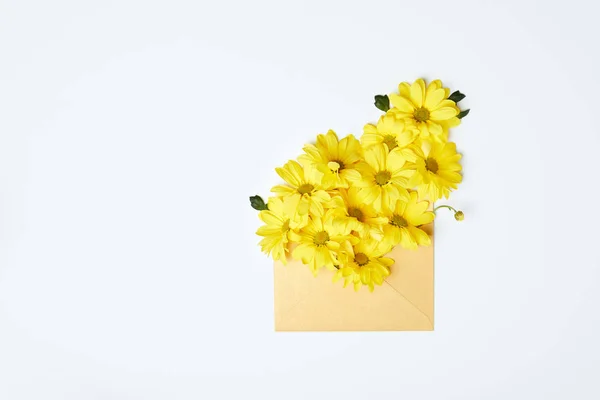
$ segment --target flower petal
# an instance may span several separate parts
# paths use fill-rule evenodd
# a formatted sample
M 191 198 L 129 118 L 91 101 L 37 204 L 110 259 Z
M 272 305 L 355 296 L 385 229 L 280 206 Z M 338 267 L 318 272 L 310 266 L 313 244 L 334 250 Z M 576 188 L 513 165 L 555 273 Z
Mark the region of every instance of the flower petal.
M 283 195 L 291 195 L 297 192 L 295 189 L 289 186 L 285 185 L 275 185 L 271 190 L 271 192 L 276 193 Z
M 407 99 L 397 94 L 390 94 L 389 97 L 392 104 L 392 105 L 400 111 L 406 113 L 412 114 L 414 112 L 415 108 L 411 102 Z
M 407 228 L 403 228 L 400 230 L 401 234 L 400 245 L 405 248 L 415 250 L 413 249 L 417 249 L 417 244 L 415 240 L 412 236 Z
M 366 285 L 369 284 L 371 275 L 370 272 L 371 271 L 367 268 L 361 268 L 360 270 L 360 274 L 361 282 Z
M 406 159 L 403 152 L 401 148 L 395 148 L 388 154 L 385 167 L 388 171 L 397 171 L 401 169 L 404 165 L 406 163 Z
M 430 118 L 435 121 L 440 121 L 447 120 L 453 118 L 458 114 L 455 108 L 449 107 L 442 107 L 430 113 Z
M 436 89 L 432 91 L 428 90 L 428 93 L 424 104 L 427 109 L 432 110 L 436 108 L 441 102 L 441 101 L 445 99 L 445 91 L 442 89 Z
M 271 211 L 267 210 L 264 210 L 259 213 L 259 218 L 264 222 L 269 225 L 273 225 L 281 227 L 283 224 L 283 219 Z
M 411 86 L 411 100 L 416 108 L 419 108 L 423 106 L 423 102 L 425 97 L 425 84 L 423 79 L 417 79 Z
M 375 199 L 377 199 L 380 195 L 381 189 L 378 187 L 374 186 L 370 186 L 360 190 L 357 196 L 358 200 L 362 203 L 365 204 L 369 204 L 373 203 Z
M 296 187 L 301 185 L 304 178 L 304 172 L 302 166 L 296 161 L 290 160 L 281 168 L 277 168 L 275 169 L 278 175 L 288 183 L 293 186 Z
M 387 151 L 384 145 L 377 145 L 371 147 L 365 151 L 364 157 L 366 162 L 373 168 L 377 171 L 385 170 L 386 166 Z
M 402 82 L 398 87 L 398 91 L 401 96 L 408 98 L 410 97 L 410 84 L 407 82 Z
M 430 246 L 431 244 L 431 239 L 427 233 L 420 229 L 413 226 L 409 226 L 408 228 L 410 231 L 411 235 L 419 246 Z

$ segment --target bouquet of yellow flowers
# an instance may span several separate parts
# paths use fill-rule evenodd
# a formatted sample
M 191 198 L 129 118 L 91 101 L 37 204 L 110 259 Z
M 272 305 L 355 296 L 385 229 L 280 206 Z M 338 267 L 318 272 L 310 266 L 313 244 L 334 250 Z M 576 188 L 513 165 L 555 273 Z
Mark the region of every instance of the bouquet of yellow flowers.
M 360 140 L 351 134 L 341 138 L 332 130 L 317 136 L 315 144 L 306 144 L 303 155 L 274 170 L 286 183 L 273 187 L 267 203 L 259 196 L 250 197 L 251 206 L 259 211 L 259 217 L 265 223 L 255 232 L 263 239 L 259 242 L 262 251 L 285 264 L 289 254 L 306 265 L 316 277 L 320 267 L 335 270 L 334 281 L 344 278 L 344 287 L 351 283 L 357 291 L 363 284 L 373 291 L 389 274 L 394 260 L 386 256 L 395 245 L 410 249 L 431 245 L 431 238 L 421 227 L 435 219 L 435 210 L 431 211 L 430 203 L 449 196 L 462 180 L 460 158 L 455 143 L 448 141 L 449 129 L 458 126 L 469 110 L 461 111 L 457 105 L 465 96 L 458 91 L 452 93 L 437 79 L 427 85 L 422 78 L 411 84 L 404 82 L 399 85 L 397 93 L 375 96 L 375 106 L 385 112 L 376 124 L 366 124 Z M 463 213 L 445 205 L 454 212 L 457 220 L 464 219 Z

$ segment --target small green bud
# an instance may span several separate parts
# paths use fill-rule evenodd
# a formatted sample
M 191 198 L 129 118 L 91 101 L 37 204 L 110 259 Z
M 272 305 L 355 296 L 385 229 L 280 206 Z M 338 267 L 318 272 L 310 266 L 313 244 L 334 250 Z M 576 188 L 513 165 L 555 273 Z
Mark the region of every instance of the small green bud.
M 464 94 L 457 90 L 458 91 L 453 92 L 448 98 L 448 99 L 453 101 L 456 103 L 460 102 L 460 101 L 466 97 Z
M 377 108 L 385 112 L 387 112 L 390 108 L 390 104 L 389 97 L 386 95 L 377 95 L 373 98 L 375 98 L 375 102 L 374 103 Z
M 268 210 L 267 204 L 264 201 L 260 196 L 256 195 L 257 196 L 253 196 L 249 197 L 251 206 L 256 210 L 260 211 L 263 210 Z

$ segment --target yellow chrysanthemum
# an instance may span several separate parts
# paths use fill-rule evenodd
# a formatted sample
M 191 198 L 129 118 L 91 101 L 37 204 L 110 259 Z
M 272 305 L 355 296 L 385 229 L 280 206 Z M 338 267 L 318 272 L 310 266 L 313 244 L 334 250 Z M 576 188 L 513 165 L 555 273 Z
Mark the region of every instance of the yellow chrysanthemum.
M 415 164 L 416 172 L 411 180 L 412 186 L 416 186 L 420 198 L 427 198 L 431 201 L 435 201 L 443 197 L 448 198 L 451 191 L 457 188 L 457 186 L 462 180 L 460 160 L 462 156 L 456 152 L 456 144 L 452 142 L 442 143 L 425 141 L 421 141 L 415 146 L 417 158 Z
M 330 201 L 331 197 L 324 189 L 322 182 L 322 176 L 324 175 L 312 167 L 307 165 L 303 166 L 296 161 L 291 160 L 282 167 L 276 169 L 277 174 L 289 185 L 278 185 L 273 187 L 271 191 L 285 198 L 290 198 L 289 202 L 295 211 L 293 220 L 301 225 L 308 223 L 308 215 L 310 213 L 316 216 L 321 216 L 325 213 L 323 203 Z
M 364 151 L 365 163 L 361 164 L 358 168 L 361 173 L 361 178 L 351 184 L 359 189 L 357 200 L 361 203 L 372 204 L 378 212 L 384 206 L 394 204 L 399 198 L 408 201 L 409 197 L 406 187 L 414 171 L 408 168 L 407 158 L 411 160 L 414 155 L 413 150 L 396 148 L 389 152 L 386 145 L 382 144 L 378 144 L 370 147 Z
M 258 228 L 256 234 L 264 238 L 259 243 L 264 253 L 271 256 L 275 261 L 279 260 L 286 264 L 290 229 L 293 224 L 291 218 L 295 211 L 291 205 L 290 199 L 285 200 L 275 197 L 268 199 L 268 210 L 261 210 L 258 217 L 266 224 Z
M 443 142 L 447 141 L 448 127 L 455 126 L 461 122 L 457 117 L 460 111 L 455 102 L 448 99 L 450 92 L 449 88 L 444 88 L 440 80 L 435 80 L 427 86 L 423 79 L 417 79 L 412 85 L 406 82 L 399 84 L 399 93 L 393 93 L 389 95 L 390 101 L 394 107 L 389 110 L 400 118 L 407 119 L 414 122 L 419 130 L 422 138 Z
M 387 210 L 384 214 L 388 219 L 389 223 L 383 227 L 384 233 L 384 243 L 389 249 L 399 244 L 403 247 L 409 249 L 416 249 L 420 246 L 427 246 L 431 245 L 431 239 L 427 233 L 420 228 L 421 225 L 427 224 L 433 221 L 435 216 L 433 212 L 427 210 L 430 204 L 428 201 L 418 201 L 418 194 L 414 191 L 410 191 L 410 202 L 398 201 L 393 208 Z
M 359 189 L 354 186 L 349 189 L 340 189 L 339 192 L 340 197 L 336 198 L 336 206 L 341 215 L 336 220 L 336 222 L 347 225 L 352 231 L 356 231 L 362 238 L 373 238 L 379 240 L 383 239 L 383 235 L 382 226 L 388 222 L 386 218 L 379 215 L 371 205 L 363 203 L 359 199 Z
M 326 134 L 319 134 L 317 137 L 316 145 L 309 144 L 304 147 L 305 154 L 298 157 L 301 163 L 311 165 L 323 174 L 322 184 L 325 188 L 348 188 L 348 178 L 352 176 L 356 177 L 360 174 L 354 169 L 356 164 L 362 159 L 362 148 L 359 141 L 351 134 L 339 140 L 336 134 L 333 130 L 329 130 Z
M 333 278 L 334 282 L 344 277 L 344 287 L 353 282 L 354 290 L 358 291 L 361 285 L 366 285 L 372 293 L 374 289 L 374 285 L 381 285 L 386 277 L 390 275 L 390 271 L 389 267 L 394 263 L 394 259 L 384 257 L 385 251 L 378 241 L 371 239 L 364 239 L 354 246 L 346 246 L 340 254 L 340 263 L 337 271 Z
M 293 259 L 302 260 L 302 263 L 308 265 L 315 276 L 319 268 L 324 267 L 334 270 L 337 263 L 337 253 L 342 246 L 346 246 L 346 242 L 351 243 L 355 243 L 359 240 L 354 236 L 350 235 L 350 231 L 345 225 L 333 223 L 336 216 L 336 210 L 330 210 L 322 217 L 313 217 L 309 220 L 308 224 L 297 233 L 293 232 L 289 235 L 298 245 L 292 252 Z
M 381 117 L 376 126 L 372 124 L 368 124 L 364 126 L 361 138 L 361 144 L 366 148 L 378 144 L 386 144 L 390 151 L 397 147 L 405 147 L 412 143 L 418 135 L 419 131 L 412 120 L 399 118 L 393 113 L 389 112 Z

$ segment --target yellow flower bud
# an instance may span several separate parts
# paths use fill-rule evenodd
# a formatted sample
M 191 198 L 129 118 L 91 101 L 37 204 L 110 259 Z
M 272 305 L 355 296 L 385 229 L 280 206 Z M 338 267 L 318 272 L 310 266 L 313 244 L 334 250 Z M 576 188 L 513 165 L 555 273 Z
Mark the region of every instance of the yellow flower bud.
M 457 211 L 454 215 L 454 216 L 457 221 L 461 221 L 464 220 L 464 213 L 461 211 Z

